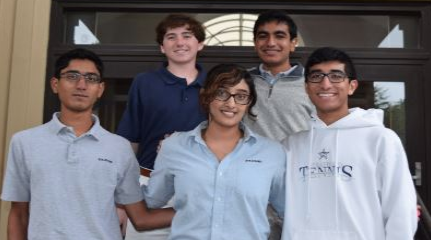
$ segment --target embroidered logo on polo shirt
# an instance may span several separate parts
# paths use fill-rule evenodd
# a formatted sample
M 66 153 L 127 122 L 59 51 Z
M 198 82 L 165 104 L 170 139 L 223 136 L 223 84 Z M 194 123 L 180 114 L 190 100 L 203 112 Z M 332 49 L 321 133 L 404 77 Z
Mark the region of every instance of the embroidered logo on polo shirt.
M 263 161 L 256 159 L 246 159 L 245 162 L 254 163 L 260 163 Z
M 98 158 L 98 161 L 102 161 L 110 163 L 113 163 L 113 161 L 108 159 L 102 158 Z

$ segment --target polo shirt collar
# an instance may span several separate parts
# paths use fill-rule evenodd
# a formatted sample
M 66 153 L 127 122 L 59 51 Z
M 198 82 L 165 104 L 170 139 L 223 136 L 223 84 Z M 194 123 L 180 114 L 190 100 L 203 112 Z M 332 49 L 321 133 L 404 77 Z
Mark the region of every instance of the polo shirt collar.
M 202 137 L 202 130 L 207 128 L 208 126 L 208 121 L 203 121 L 202 123 L 198 125 L 195 129 L 190 132 L 190 137 L 191 137 L 197 142 L 205 145 L 205 143 Z M 247 127 L 241 120 L 240 125 L 240 130 L 241 128 L 244 132 L 244 138 L 243 136 L 244 142 L 252 144 L 256 142 L 257 140 L 256 134 L 249 129 L 251 128 Z
M 258 68 L 259 74 L 264 77 L 275 78 L 293 77 L 298 78 L 298 77 L 302 77 L 304 73 L 304 69 L 302 65 L 299 63 L 292 63 L 291 65 L 292 67 L 288 70 L 287 71 L 278 73 L 276 76 L 274 76 L 268 71 L 267 71 L 263 68 L 263 64 L 260 64 Z
M 53 115 L 52 119 L 49 123 L 51 128 L 54 133 L 58 135 L 61 134 L 66 134 L 64 133 L 69 132 L 73 133 L 73 128 L 64 124 L 59 120 L 60 114 L 60 112 L 55 112 Z M 96 115 L 92 114 L 93 125 L 88 132 L 85 133 L 81 136 L 79 137 L 89 136 L 93 137 L 95 140 L 99 140 L 101 137 L 102 132 L 102 128 L 100 125 L 100 121 L 98 117 Z
M 167 70 L 168 63 L 164 61 L 163 67 L 159 70 L 162 75 L 162 79 L 165 83 L 166 84 L 175 84 L 182 83 L 186 82 L 186 79 L 179 77 L 178 77 Z M 198 70 L 198 74 L 195 80 L 191 85 L 197 85 L 203 88 L 203 84 L 205 80 L 206 75 L 205 72 L 200 64 L 196 63 L 196 69 Z

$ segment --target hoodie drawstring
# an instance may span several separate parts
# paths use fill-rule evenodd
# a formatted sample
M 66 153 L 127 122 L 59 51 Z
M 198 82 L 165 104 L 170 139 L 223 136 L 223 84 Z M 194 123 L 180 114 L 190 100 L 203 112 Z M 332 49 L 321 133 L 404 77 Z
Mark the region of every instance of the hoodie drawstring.
M 335 144 L 335 152 L 334 156 L 335 160 L 334 177 L 335 185 L 335 216 L 336 232 L 340 231 L 339 230 L 339 211 L 338 190 L 338 183 L 339 173 L 338 175 L 339 168 L 338 170 L 339 164 L 338 148 L 339 138 L 339 131 L 340 130 L 336 129 Z
M 306 221 L 307 223 L 311 216 L 310 209 L 310 169 L 308 169 L 307 175 L 305 180 L 306 182 L 306 200 L 307 198 L 306 205 Z M 312 126 L 310 130 L 309 139 L 309 151 L 308 160 L 307 164 L 309 168 L 311 167 L 312 157 L 313 143 L 314 131 L 314 127 Z

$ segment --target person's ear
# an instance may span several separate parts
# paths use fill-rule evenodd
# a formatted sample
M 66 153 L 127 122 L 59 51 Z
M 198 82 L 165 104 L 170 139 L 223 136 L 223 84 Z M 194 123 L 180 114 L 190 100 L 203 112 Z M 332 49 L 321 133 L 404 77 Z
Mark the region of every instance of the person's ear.
M 160 45 L 160 49 L 161 53 L 165 54 L 165 51 L 163 45 Z
M 296 47 L 298 44 L 298 39 L 297 37 L 291 40 L 290 48 L 290 51 L 293 52 L 295 51 Z
M 349 90 L 348 95 L 353 95 L 359 84 L 357 80 L 355 78 L 354 80 L 350 80 L 349 83 Z
M 101 97 L 104 91 L 105 87 L 105 82 L 101 82 L 99 85 L 99 90 L 97 95 L 99 100 L 100 96 Z
M 204 42 L 199 42 L 198 45 L 198 51 L 201 51 L 204 47 Z
M 57 94 L 58 93 L 58 89 L 59 79 L 58 79 L 54 77 L 53 76 L 50 80 L 50 85 L 53 92 L 53 93 Z

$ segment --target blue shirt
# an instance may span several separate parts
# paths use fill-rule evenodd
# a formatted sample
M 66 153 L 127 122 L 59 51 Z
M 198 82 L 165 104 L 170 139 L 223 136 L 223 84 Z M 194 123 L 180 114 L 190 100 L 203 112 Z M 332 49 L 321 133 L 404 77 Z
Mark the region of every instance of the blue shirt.
M 198 240 L 207 239 L 221 240 L 228 239 L 267 240 L 270 231 L 266 212 L 268 202 L 272 203 L 281 217 L 284 212 L 284 192 L 286 157 L 284 149 L 278 142 L 262 137 L 251 132 L 247 127 L 243 126 L 244 136 L 239 142 L 233 151 L 220 162 L 207 146 L 201 136 L 201 130 L 207 127 L 207 122 L 204 122 L 192 131 L 181 133 L 175 133 L 164 141 L 155 163 L 155 168 L 151 175 L 148 187 L 145 191 L 145 198 L 149 207 L 156 208 L 163 206 L 175 193 L 174 208 L 176 212 L 172 224 L 170 239 L 194 239 Z
M 29 202 L 30 206 L 28 233 L 28 239 L 61 240 L 72 240 L 93 239 L 116 240 L 122 239 L 115 203 L 124 204 L 129 204 L 141 201 L 143 197 L 139 184 L 139 168 L 136 159 L 128 141 L 121 137 L 111 133 L 102 128 L 97 117 L 93 116 L 94 124 L 90 130 L 77 138 L 72 127 L 65 125 L 58 120 L 59 114 L 55 113 L 51 121 L 43 125 L 16 133 L 11 140 L 7 166 L 3 188 L 2 199 L 6 201 Z
M 206 119 L 205 115 L 201 109 L 199 103 L 199 92 L 207 75 L 198 64 L 197 66 L 199 73 L 195 81 L 189 85 L 187 85 L 186 79 L 177 77 L 168 71 L 165 66 L 157 70 L 139 74 L 135 78 L 129 92 L 129 100 L 125 111 L 117 129 L 117 133 L 132 142 L 139 143 L 139 147 L 137 155 L 138 161 L 141 167 L 152 169 L 157 153 L 157 147 L 166 134 L 170 134 L 176 131 L 188 131 L 193 129 L 201 122 Z

